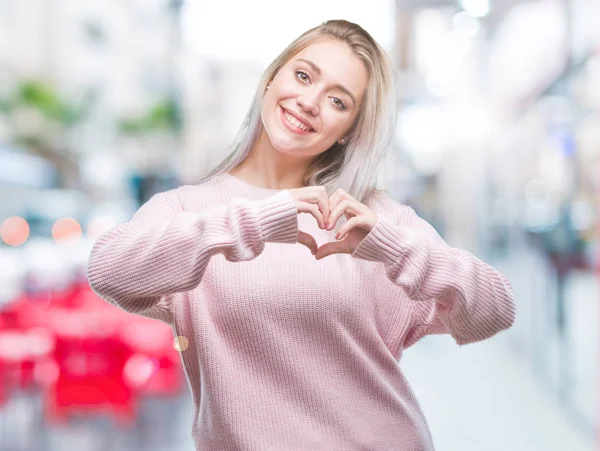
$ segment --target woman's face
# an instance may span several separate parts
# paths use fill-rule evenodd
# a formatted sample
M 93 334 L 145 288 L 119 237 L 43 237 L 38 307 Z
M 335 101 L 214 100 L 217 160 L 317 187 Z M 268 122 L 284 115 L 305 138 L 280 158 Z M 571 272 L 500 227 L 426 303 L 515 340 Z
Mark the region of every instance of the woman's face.
M 345 43 L 335 39 L 329 39 L 312 44 L 297 54 L 281 68 L 271 82 L 264 96 L 261 115 L 265 130 L 273 147 L 278 151 L 305 157 L 319 155 L 345 136 L 351 127 L 361 105 L 368 81 L 368 73 L 364 64 Z

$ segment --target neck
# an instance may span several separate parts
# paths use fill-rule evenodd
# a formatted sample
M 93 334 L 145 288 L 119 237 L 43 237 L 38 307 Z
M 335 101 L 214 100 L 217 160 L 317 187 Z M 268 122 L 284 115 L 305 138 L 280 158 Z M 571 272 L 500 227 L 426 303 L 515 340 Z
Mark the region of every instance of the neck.
M 245 160 L 239 165 L 229 172 L 237 177 L 254 185 L 269 189 L 292 189 L 304 187 L 303 180 L 311 161 L 303 160 L 281 152 L 274 149 L 263 127 L 263 129 L 256 143 Z

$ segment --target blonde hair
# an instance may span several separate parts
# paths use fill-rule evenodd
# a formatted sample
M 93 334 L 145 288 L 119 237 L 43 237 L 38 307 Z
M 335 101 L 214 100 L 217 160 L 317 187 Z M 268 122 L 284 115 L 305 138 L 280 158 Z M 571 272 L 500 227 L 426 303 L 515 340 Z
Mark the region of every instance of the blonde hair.
M 201 181 L 207 181 L 233 169 L 244 161 L 252 149 L 261 133 L 263 125 L 261 119 L 262 100 L 267 85 L 282 67 L 298 53 L 314 43 L 329 38 L 334 38 L 346 43 L 364 63 L 370 76 L 362 105 L 344 145 L 336 143 L 315 158 L 304 177 L 305 185 L 324 185 L 330 195 L 338 188 L 342 188 L 356 199 L 362 202 L 371 191 L 377 187 L 377 173 L 394 135 L 396 106 L 394 67 L 386 53 L 367 31 L 358 25 L 344 20 L 331 20 L 307 31 L 295 40 L 267 67 L 261 78 L 249 111 L 235 140 L 232 152 Z

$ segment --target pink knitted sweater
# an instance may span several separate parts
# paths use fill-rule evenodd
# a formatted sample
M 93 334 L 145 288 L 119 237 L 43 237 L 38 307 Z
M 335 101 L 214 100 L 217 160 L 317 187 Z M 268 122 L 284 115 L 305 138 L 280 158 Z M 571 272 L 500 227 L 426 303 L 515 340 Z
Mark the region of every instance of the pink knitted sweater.
M 288 191 L 255 187 L 227 173 L 209 182 L 193 186 L 187 185 L 153 196 L 129 221 L 116 226 L 96 240 L 89 259 L 88 274 L 90 285 L 99 296 L 130 312 L 154 318 L 172 325 L 174 335 L 188 339 L 180 353 L 195 406 L 192 430 L 197 450 L 218 451 L 306 451 L 311 450 L 428 451 L 434 449 L 431 435 L 420 407 L 399 365 L 402 352 L 426 334 L 449 333 L 459 345 L 485 339 L 511 326 L 516 311 L 510 285 L 502 274 L 470 253 L 447 245 L 432 227 L 407 206 L 400 205 L 385 194 L 374 191 L 366 201 L 380 220 L 352 254 L 336 254 L 317 261 L 297 239 L 299 229 L 313 235 L 319 245 L 334 239 L 334 232 L 320 229 L 312 215 L 298 212 Z

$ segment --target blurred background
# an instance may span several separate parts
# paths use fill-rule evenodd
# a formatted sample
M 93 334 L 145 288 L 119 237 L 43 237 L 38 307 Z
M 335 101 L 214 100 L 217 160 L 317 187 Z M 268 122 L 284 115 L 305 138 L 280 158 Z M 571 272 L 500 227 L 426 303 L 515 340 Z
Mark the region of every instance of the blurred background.
M 503 272 L 512 282 L 518 309 L 514 327 L 489 340 L 459 348 L 449 336 L 426 337 L 403 355 L 402 365 L 427 416 L 438 451 L 573 451 L 598 449 L 599 276 L 600 126 L 600 0 L 306 0 L 295 4 L 270 0 L 212 2 L 173 0 L 0 0 L 0 447 L 1 451 L 108 450 L 191 450 L 192 401 L 178 358 L 187 343 L 176 341 L 167 325 L 120 311 L 96 297 L 87 284 L 85 263 L 94 240 L 110 227 L 127 220 L 154 193 L 196 182 L 226 156 L 264 69 L 292 39 L 325 20 L 343 18 L 364 26 L 392 55 L 399 76 L 397 136 L 380 177 L 391 195 L 431 223 L 451 246 L 465 248 Z

